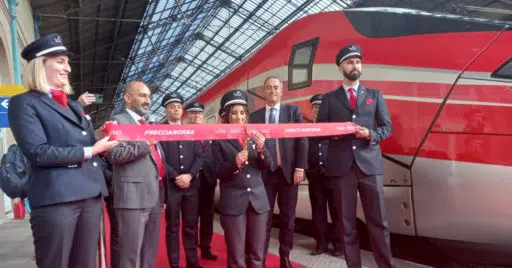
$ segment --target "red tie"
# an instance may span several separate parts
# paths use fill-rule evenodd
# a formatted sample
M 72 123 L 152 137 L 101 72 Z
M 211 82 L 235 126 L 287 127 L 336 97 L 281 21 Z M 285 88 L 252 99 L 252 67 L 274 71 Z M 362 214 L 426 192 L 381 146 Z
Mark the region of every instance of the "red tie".
M 355 111 L 356 108 L 357 101 L 356 97 L 355 92 L 353 88 L 349 88 L 349 91 L 350 95 L 349 100 L 350 104 Z
M 246 143 L 246 139 L 244 138 L 239 138 L 238 140 L 241 146 L 245 149 Z
M 57 103 L 62 106 L 68 109 L 67 96 L 64 91 L 60 90 L 51 89 L 50 92 L 52 95 L 52 99 Z
M 155 144 L 152 144 L 151 147 L 152 153 L 156 162 L 157 167 L 158 169 L 159 177 L 160 181 L 165 175 L 165 170 L 162 159 L 157 149 Z M 145 120 L 142 118 L 138 120 L 140 124 L 146 124 Z

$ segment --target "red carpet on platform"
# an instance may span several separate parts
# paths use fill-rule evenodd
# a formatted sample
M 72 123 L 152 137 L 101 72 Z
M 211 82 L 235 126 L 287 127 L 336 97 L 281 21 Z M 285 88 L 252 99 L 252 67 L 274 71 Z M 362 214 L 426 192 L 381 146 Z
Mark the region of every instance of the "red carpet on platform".
M 227 267 L 227 262 L 226 247 L 223 234 L 214 233 L 211 245 L 212 251 L 213 252 L 218 255 L 219 259 L 216 261 L 211 261 L 199 259 L 200 264 L 205 267 Z M 159 245 L 159 247 L 156 265 L 157 268 L 169 268 L 169 265 L 166 251 L 165 234 L 165 217 L 162 211 Z M 110 224 L 107 211 L 104 208 L 106 250 L 107 252 L 107 265 L 110 265 Z M 279 256 L 272 254 L 267 254 L 267 268 L 279 268 Z M 184 253 L 181 241 L 181 230 L 180 233 L 180 267 L 186 267 L 185 253 Z M 301 268 L 305 267 L 294 263 L 294 267 Z M 198 257 L 200 252 L 198 249 Z

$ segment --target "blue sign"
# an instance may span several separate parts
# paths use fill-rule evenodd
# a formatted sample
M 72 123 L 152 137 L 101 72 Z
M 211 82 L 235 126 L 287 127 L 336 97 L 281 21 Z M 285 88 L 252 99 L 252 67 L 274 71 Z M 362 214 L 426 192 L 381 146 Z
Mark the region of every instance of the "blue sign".
M 10 98 L 11 97 L 0 97 L 0 128 L 8 128 L 9 126 L 8 118 L 7 114 Z

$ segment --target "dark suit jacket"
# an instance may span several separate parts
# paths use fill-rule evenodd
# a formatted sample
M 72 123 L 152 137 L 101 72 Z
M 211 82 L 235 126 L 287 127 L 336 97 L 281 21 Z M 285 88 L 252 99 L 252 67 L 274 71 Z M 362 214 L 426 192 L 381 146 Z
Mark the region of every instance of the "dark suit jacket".
M 198 176 L 202 166 L 203 161 L 202 158 L 202 149 L 199 141 L 164 141 L 160 143 L 166 156 L 166 170 L 168 182 L 168 187 L 180 188 L 175 183 L 175 179 L 178 175 L 190 173 L 192 176 L 190 187 L 199 187 L 199 181 Z
M 271 166 L 272 162 L 271 157 L 267 148 L 263 153 L 263 158 L 255 151 L 255 144 L 250 140 L 247 147 L 248 151 L 248 161 L 240 169 L 236 164 L 236 155 L 243 149 L 238 140 L 217 140 L 213 142 L 213 150 L 215 171 L 216 177 L 220 178 L 220 193 L 219 210 L 222 215 L 240 215 L 245 214 L 250 203 L 258 213 L 268 212 L 270 208 L 262 177 L 262 171 L 266 170 Z
M 383 169 L 380 142 L 391 135 L 392 131 L 390 116 L 384 99 L 381 93 L 376 89 L 367 89 L 361 83 L 358 90 L 356 110 L 354 111 L 351 107 L 343 87 L 341 87 L 324 95 L 318 116 L 318 122 L 344 122 L 351 121 L 370 130 L 372 140 L 358 139 L 352 134 L 339 137 L 335 137 L 330 140 L 328 153 L 326 175 L 329 176 L 344 176 L 350 169 L 354 161 L 363 172 L 368 175 L 379 175 L 383 174 Z
M 327 159 L 329 139 L 308 138 L 308 143 L 309 148 L 308 153 L 308 165 L 307 172 L 316 172 L 325 173 L 325 167 L 327 163 Z
M 47 94 L 33 90 L 23 93 L 15 96 L 11 99 L 8 111 L 9 122 L 15 139 L 24 154 L 29 160 L 31 167 L 31 173 L 27 191 L 28 196 L 31 206 L 35 208 L 42 206 L 80 200 L 100 195 L 108 195 L 102 168 L 101 158 L 96 156 L 84 162 L 84 147 L 94 146 L 95 141 L 93 125 L 84 115 L 82 107 L 75 101 L 68 100 L 69 110 L 54 102 Z
M 202 154 L 203 163 L 202 168 L 200 172 L 201 184 L 203 186 L 215 186 L 217 183 L 217 179 L 215 175 L 215 168 L 213 162 L 212 141 L 205 141 L 204 140 L 202 149 L 203 155 Z
M 278 143 L 281 156 L 281 163 L 284 175 L 289 184 L 293 184 L 293 175 L 296 168 L 301 168 L 305 170 L 307 169 L 308 142 L 307 138 L 287 138 L 285 139 L 279 139 Z M 279 123 L 303 123 L 304 121 L 300 109 L 296 106 L 281 103 L 279 117 Z M 250 114 L 249 123 L 265 123 L 265 115 L 266 107 L 264 107 Z
M 108 159 L 113 167 L 112 189 L 114 198 L 113 203 L 114 208 L 133 209 L 138 209 L 153 208 L 161 199 L 159 188 L 158 173 L 157 167 L 150 147 L 148 143 L 144 141 L 130 142 L 123 141 L 118 145 L 108 152 Z M 115 120 L 120 124 L 137 124 L 127 111 L 114 115 L 111 120 Z M 166 158 L 162 153 L 162 158 Z

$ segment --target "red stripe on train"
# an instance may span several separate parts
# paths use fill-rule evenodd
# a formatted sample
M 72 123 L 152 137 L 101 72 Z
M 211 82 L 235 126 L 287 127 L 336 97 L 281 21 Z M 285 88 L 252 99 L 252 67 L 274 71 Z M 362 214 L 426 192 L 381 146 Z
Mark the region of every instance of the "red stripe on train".
M 303 18 L 292 23 L 278 33 L 252 56 L 233 71 L 221 79 L 197 99 L 200 101 L 206 103 L 216 98 L 223 92 L 236 86 L 249 79 L 273 69 L 288 65 L 291 49 L 294 44 L 317 37 L 321 38 L 315 57 L 315 63 L 326 63 L 334 65 L 334 59 L 340 48 L 349 43 L 356 43 L 360 45 L 363 51 L 365 64 L 377 64 L 399 66 L 406 66 L 452 70 L 461 70 L 491 42 L 498 33 L 494 32 L 467 32 L 417 35 L 388 38 L 367 38 L 356 32 L 343 13 L 338 11 L 321 13 Z M 492 53 L 486 53 L 485 58 L 478 61 L 470 67 L 468 71 L 492 72 L 509 58 L 508 53 L 502 53 L 508 49 L 506 45 L 512 42 L 512 32 L 508 31 L 503 34 L 496 44 L 489 48 Z M 432 45 L 433 42 L 445 45 Z

